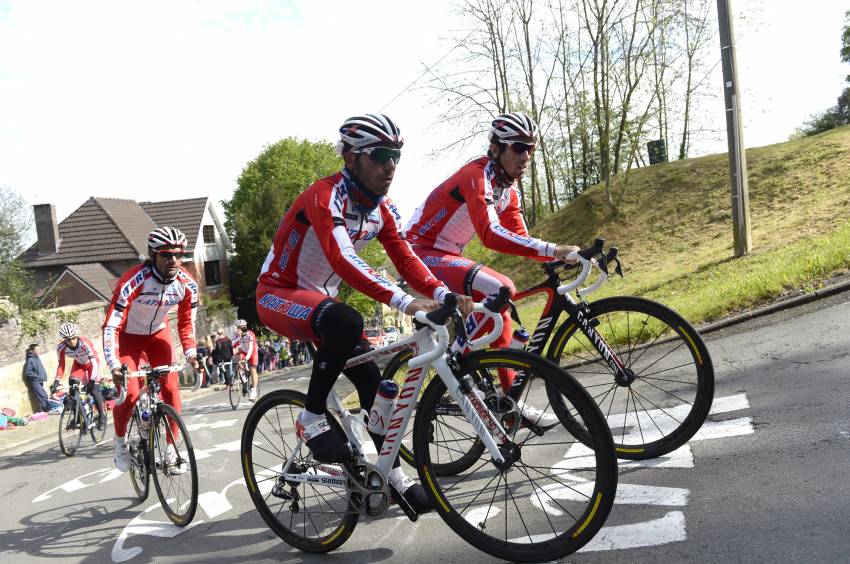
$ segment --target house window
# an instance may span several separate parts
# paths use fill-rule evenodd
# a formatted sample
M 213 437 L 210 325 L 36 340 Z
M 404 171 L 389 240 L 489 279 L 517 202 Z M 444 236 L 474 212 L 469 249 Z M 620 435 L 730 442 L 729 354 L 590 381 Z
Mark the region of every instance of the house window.
M 203 239 L 205 244 L 211 244 L 216 242 L 215 237 L 215 233 L 214 226 L 210 225 L 203 225 Z
M 213 261 L 207 261 L 204 263 L 205 281 L 207 287 L 221 284 L 221 276 L 220 265 L 218 259 Z

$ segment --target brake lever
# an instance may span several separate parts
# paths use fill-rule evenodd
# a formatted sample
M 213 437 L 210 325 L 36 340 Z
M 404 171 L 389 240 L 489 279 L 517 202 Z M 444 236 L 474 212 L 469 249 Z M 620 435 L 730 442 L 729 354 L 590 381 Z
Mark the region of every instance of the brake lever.
M 622 269 L 621 264 L 618 258 L 615 258 L 614 261 L 616 265 L 615 268 L 615 273 L 619 275 L 622 279 L 624 276 Z
M 456 309 L 452 316 L 455 325 L 456 331 L 456 336 L 461 338 L 464 342 L 468 340 L 465 328 L 465 325 L 463 317 L 460 312 Z
M 513 321 L 520 325 L 522 325 L 518 312 L 517 308 L 513 300 L 509 300 L 508 303 L 510 310 L 510 315 Z

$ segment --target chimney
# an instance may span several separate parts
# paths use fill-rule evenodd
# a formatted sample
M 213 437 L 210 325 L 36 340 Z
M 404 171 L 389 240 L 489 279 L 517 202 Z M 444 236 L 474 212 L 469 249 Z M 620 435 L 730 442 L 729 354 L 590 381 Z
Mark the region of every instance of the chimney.
M 33 206 L 38 242 L 38 251 L 40 255 L 52 254 L 58 251 L 59 240 L 58 225 L 56 218 L 56 212 L 53 204 L 40 204 Z

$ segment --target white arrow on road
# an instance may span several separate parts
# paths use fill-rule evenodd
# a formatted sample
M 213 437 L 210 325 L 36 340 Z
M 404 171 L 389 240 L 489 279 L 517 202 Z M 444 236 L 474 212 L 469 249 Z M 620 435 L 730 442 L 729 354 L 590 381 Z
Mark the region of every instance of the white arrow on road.
M 69 493 L 94 485 L 97 483 L 102 483 L 113 480 L 122 475 L 122 472 L 114 468 L 104 468 L 79 476 L 41 494 L 32 500 L 33 503 L 38 503 L 51 498 L 52 494 L 60 490 Z M 88 483 L 83 482 L 82 479 L 89 476 L 103 476 L 99 481 Z
M 194 423 L 187 425 L 187 430 L 190 432 L 200 429 L 213 429 L 229 427 L 234 425 L 239 420 L 235 419 L 231 419 L 227 420 L 223 420 L 210 423 L 201 422 L 199 423 Z
M 185 527 L 179 527 L 170 522 L 146 520 L 141 516 L 160 507 L 159 501 L 132 519 L 124 528 L 113 546 L 111 553 L 111 560 L 116 563 L 127 561 L 142 553 L 144 549 L 140 547 L 124 548 L 124 543 L 130 535 L 143 535 L 164 538 L 173 538 L 199 524 L 204 521 L 196 521 Z
M 687 539 L 684 513 L 680 511 L 671 511 L 659 519 L 633 524 L 602 527 L 590 542 L 577 552 L 584 552 L 623 549 L 657 545 L 683 541 Z

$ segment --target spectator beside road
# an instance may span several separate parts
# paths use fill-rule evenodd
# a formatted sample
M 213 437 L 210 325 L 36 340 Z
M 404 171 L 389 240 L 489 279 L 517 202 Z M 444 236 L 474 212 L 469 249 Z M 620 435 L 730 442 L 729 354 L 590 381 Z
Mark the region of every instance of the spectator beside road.
M 209 387 L 210 381 L 208 373 L 206 370 L 206 358 L 210 353 L 205 341 L 205 339 L 198 339 L 196 347 L 197 358 L 199 365 L 199 369 L 197 375 L 197 377 L 202 379 L 200 387 L 205 388 Z
M 267 351 L 265 347 L 258 344 L 257 347 L 258 363 L 257 372 L 261 373 L 267 370 L 268 362 Z
M 224 378 L 226 385 L 230 386 L 233 372 L 232 367 L 233 345 L 231 339 L 225 334 L 223 329 L 219 328 L 217 332 L 217 337 L 214 350 L 215 350 L 218 358 L 220 376 Z
M 270 341 L 266 340 L 263 346 L 266 349 L 267 367 L 268 370 L 273 370 L 277 369 L 278 357 L 276 352 Z
M 48 397 L 43 385 L 47 378 L 47 373 L 39 357 L 40 350 L 38 344 L 34 343 L 27 347 L 24 374 L 29 388 L 39 405 L 39 410 L 48 413 L 50 409 Z
M 301 364 L 300 359 L 299 346 L 297 341 L 293 339 L 290 343 L 290 351 L 292 359 L 293 366 L 297 366 Z

